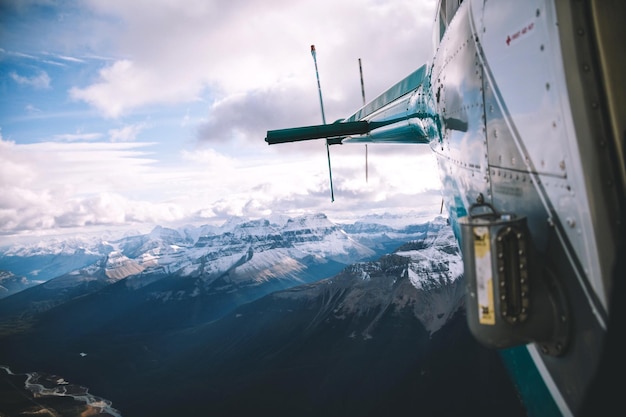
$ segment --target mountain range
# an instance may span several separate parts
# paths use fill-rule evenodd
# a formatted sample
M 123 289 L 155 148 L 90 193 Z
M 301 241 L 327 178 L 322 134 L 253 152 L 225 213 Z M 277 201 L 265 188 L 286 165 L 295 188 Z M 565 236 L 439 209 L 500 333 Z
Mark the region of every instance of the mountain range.
M 497 416 L 524 416 L 524 409 L 495 351 L 484 348 L 472 339 L 465 323 L 464 302 L 465 285 L 461 257 L 450 227 L 444 218 L 398 228 L 373 223 L 335 224 L 322 214 L 301 217 L 232 222 L 219 228 L 208 227 L 172 229 L 157 227 L 151 233 L 109 241 L 78 241 L 59 247 L 40 244 L 8 248 L 0 258 L 0 266 L 21 265 L 11 274 L 32 283 L 46 271 L 56 270 L 59 275 L 0 299 L 0 362 L 14 374 L 61 375 L 62 379 L 48 378 L 54 392 L 54 380 L 71 381 L 106 399 L 81 406 L 53 403 L 59 409 L 86 412 L 85 407 L 112 415 L 137 416 L 328 415 L 386 415 L 409 411 L 419 415 Z M 21 409 L 14 389 L 7 388 L 0 395 L 14 402 L 7 414 Z M 52 269 L 41 260 L 56 254 Z

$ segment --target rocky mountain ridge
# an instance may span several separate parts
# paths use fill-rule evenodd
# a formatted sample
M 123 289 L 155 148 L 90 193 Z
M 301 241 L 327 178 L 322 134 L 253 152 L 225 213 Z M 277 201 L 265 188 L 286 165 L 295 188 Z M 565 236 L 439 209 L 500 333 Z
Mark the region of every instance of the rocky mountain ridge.
M 244 233 L 244 229 L 267 230 L 265 222 L 225 233 L 220 243 L 237 241 L 238 249 L 224 252 L 230 267 L 219 275 L 199 262 L 190 275 L 158 273 L 150 266 L 136 274 L 132 267 L 141 263 L 122 254 L 119 246 L 100 267 L 83 268 L 66 276 L 82 277 L 81 286 L 61 286 L 64 301 L 51 306 L 51 294 L 42 291 L 59 278 L 0 300 L 0 318 L 5 316 L 7 306 L 27 303 L 49 307 L 14 317 L 12 332 L 0 332 L 0 356 L 14 372 L 43 372 L 56 374 L 112 402 L 112 408 L 127 417 L 146 415 L 224 416 L 252 414 L 277 416 L 306 415 L 379 415 L 418 412 L 422 415 L 524 416 L 524 410 L 495 352 L 481 347 L 470 335 L 465 322 L 463 303 L 464 285 L 460 255 L 449 226 L 441 218 L 420 227 L 419 239 L 405 241 L 395 252 L 345 265 L 335 262 L 335 273 L 312 262 L 299 272 L 290 267 L 288 283 L 253 278 L 270 267 L 268 253 L 288 254 L 307 246 L 309 240 L 324 246 L 324 238 L 337 232 L 321 233 L 319 227 L 299 232 L 286 241 L 273 234 Z M 145 245 L 148 240 L 138 240 L 133 247 Z M 107 266 L 121 274 L 107 274 Z M 312 250 L 307 259 L 318 259 Z M 121 271 L 132 272 L 123 279 Z

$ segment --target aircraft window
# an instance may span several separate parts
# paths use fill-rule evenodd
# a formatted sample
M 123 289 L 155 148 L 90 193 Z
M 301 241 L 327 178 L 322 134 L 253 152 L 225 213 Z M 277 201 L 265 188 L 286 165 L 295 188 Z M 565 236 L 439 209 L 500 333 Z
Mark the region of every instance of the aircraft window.
M 456 0 L 448 0 L 447 3 L 447 10 L 446 14 L 447 20 L 447 25 L 451 21 L 453 17 L 461 2 L 462 1 Z
M 440 39 L 442 38 L 447 26 L 446 12 L 447 10 L 446 6 L 447 2 L 446 0 L 441 0 L 439 6 L 439 17 L 440 35 Z
M 449 24 L 463 0 L 441 0 L 439 4 L 439 8 L 438 17 L 439 22 L 440 40 L 442 37 Z

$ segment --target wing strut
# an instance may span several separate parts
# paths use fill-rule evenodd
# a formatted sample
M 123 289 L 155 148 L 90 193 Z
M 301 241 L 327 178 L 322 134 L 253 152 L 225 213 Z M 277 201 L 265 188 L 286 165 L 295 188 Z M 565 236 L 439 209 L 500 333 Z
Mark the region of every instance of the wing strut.
M 359 66 L 360 78 L 361 89 L 362 95 L 363 107 L 365 107 L 366 103 L 365 93 L 364 86 L 363 74 L 361 62 L 361 58 L 359 58 L 358 61 Z M 368 182 L 368 146 L 369 145 L 365 144 L 365 166 L 366 182 Z
M 321 110 L 323 124 L 326 125 L 326 122 L 322 97 L 321 87 L 320 82 L 317 63 L 315 46 L 311 44 L 311 53 L 314 61 L 319 95 Z M 330 159 L 329 142 L 326 138 L 326 146 L 328 163 L 329 171 L 330 187 L 331 195 L 331 202 L 334 202 L 334 195 L 332 177 L 331 161 Z

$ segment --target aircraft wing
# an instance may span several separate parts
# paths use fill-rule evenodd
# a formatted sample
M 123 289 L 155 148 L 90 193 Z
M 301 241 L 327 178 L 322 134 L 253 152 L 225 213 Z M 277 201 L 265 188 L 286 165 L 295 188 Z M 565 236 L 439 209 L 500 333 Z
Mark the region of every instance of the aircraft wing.
M 427 72 L 427 66 L 424 65 L 391 87 L 347 118 L 331 124 L 317 125 L 268 131 L 265 141 L 269 144 L 275 144 L 325 138 L 330 145 L 348 143 L 404 143 L 423 144 L 440 137 L 440 122 L 431 104 L 430 81 Z

